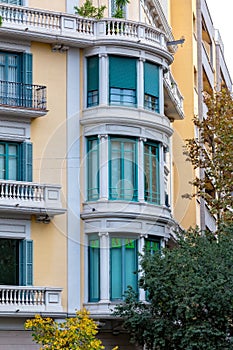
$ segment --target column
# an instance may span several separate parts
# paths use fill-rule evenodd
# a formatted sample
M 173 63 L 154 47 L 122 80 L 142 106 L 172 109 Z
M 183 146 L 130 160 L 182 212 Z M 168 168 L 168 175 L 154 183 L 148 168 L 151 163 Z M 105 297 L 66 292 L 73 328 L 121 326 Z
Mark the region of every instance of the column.
M 163 88 L 164 74 L 163 69 L 164 68 L 160 67 L 159 72 L 159 110 L 161 115 L 164 115 L 164 86 Z
M 100 302 L 105 303 L 109 303 L 109 291 L 110 287 L 109 282 L 110 284 L 109 277 L 109 236 L 108 232 L 101 232 L 99 233 L 100 241 Z
M 137 83 L 137 94 L 138 108 L 144 108 L 144 65 L 145 59 L 141 57 L 139 58 L 138 67 L 138 71 L 137 78 L 138 76 Z
M 140 202 L 144 202 L 144 193 L 145 189 L 144 182 L 144 142 L 148 141 L 147 140 L 146 138 L 141 137 L 139 138 L 138 157 L 138 201 Z
M 106 53 L 101 53 L 100 55 L 99 53 L 99 58 L 100 62 L 99 67 L 99 85 L 100 89 L 99 94 L 100 101 L 99 102 L 100 105 L 108 105 L 108 86 L 109 76 L 108 72 L 107 65 L 108 60 L 107 59 L 108 57 Z
M 162 206 L 165 205 L 165 182 L 164 165 L 164 148 L 162 144 L 160 144 L 159 151 L 159 165 L 160 183 L 160 203 Z
M 108 135 L 106 134 L 101 134 L 103 135 L 98 135 L 99 141 L 100 139 L 99 150 L 99 158 L 100 156 L 99 163 L 99 176 L 100 192 L 100 196 L 99 200 L 108 200 Z

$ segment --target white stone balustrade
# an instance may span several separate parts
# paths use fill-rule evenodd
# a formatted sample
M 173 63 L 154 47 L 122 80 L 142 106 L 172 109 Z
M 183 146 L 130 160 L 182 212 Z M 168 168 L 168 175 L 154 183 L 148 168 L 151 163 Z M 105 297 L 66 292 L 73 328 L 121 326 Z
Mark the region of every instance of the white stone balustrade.
M 63 310 L 61 303 L 61 298 L 62 288 L 43 287 L 15 286 L 0 285 L 0 314 L 6 312 L 18 312 L 16 313 L 24 312 L 22 313 L 33 312 L 37 313 L 44 312 L 62 312 Z
M 45 213 L 49 215 L 54 215 L 63 213 L 66 211 L 62 207 L 60 195 L 61 190 L 61 186 L 57 185 L 39 184 L 30 182 L 16 181 L 4 180 L 0 180 L 0 211 L 5 210 L 9 211 L 13 209 L 14 213 L 16 209 L 22 212 L 34 214 L 38 214 Z
M 52 35 L 59 35 L 59 38 L 69 40 L 69 39 L 76 40 L 80 47 L 84 47 L 88 45 L 88 41 L 107 39 L 126 40 L 131 40 L 137 42 L 143 42 L 153 46 L 155 45 L 167 51 L 164 34 L 160 29 L 152 27 L 146 24 L 127 20 L 114 18 L 97 20 L 84 18 L 74 15 L 49 11 L 16 6 L 5 4 L 0 4 L 0 15 L 2 16 L 3 22 L 1 29 L 1 35 L 3 35 L 6 29 L 6 36 L 14 33 L 23 34 L 27 29 L 27 36 L 35 39 L 39 37 L 41 41 L 43 37 L 48 39 Z

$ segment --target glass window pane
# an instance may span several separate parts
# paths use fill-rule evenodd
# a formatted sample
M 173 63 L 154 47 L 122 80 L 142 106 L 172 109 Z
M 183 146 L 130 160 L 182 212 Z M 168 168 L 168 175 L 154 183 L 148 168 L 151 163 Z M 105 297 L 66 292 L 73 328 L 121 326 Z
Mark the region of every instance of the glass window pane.
M 17 180 L 17 159 L 15 158 L 9 158 L 8 165 L 8 180 Z
M 144 163 L 145 185 L 145 200 L 149 202 L 159 204 L 160 195 L 159 180 L 159 150 L 158 145 L 154 145 L 146 144 L 144 146 Z
M 136 169 L 136 142 L 134 141 L 119 138 L 117 141 L 115 137 L 114 139 L 111 139 L 110 156 L 110 199 L 135 200 L 137 196 Z
M 15 145 L 9 144 L 8 147 L 8 151 L 9 155 L 13 156 L 17 156 L 17 145 Z

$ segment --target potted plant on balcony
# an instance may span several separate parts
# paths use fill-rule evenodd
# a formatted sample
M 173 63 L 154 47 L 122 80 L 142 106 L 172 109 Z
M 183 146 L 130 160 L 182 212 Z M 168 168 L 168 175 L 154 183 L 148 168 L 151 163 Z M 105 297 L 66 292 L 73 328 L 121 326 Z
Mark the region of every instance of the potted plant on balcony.
M 80 7 L 76 6 L 74 7 L 75 11 L 75 13 L 83 17 L 90 18 L 100 19 L 103 18 L 104 12 L 104 11 L 106 8 L 106 6 L 105 5 L 98 7 L 93 6 L 92 1 L 90 0 L 86 0 L 84 4 Z

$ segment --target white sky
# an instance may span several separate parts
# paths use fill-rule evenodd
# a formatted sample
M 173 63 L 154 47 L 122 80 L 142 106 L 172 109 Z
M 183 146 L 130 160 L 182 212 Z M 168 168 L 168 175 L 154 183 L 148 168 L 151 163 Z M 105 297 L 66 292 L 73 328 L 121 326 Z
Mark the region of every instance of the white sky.
M 215 28 L 219 30 L 224 46 L 224 53 L 225 59 L 232 79 L 233 81 L 233 43 L 232 36 L 233 30 L 232 32 L 233 18 L 233 0 L 206 0 L 212 19 Z

